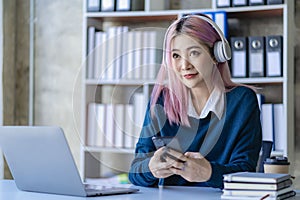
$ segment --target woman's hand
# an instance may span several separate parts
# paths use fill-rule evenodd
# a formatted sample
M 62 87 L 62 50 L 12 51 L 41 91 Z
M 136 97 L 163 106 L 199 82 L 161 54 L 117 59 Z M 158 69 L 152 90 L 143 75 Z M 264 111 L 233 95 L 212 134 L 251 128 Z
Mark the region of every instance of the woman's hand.
M 174 169 L 172 168 L 180 169 L 184 167 L 183 163 L 186 159 L 184 155 L 183 154 L 176 151 L 170 149 L 166 147 L 162 147 L 155 152 L 149 163 L 149 168 L 155 178 L 166 178 L 174 174 L 171 170 L 171 168 Z M 181 160 L 173 160 L 177 158 Z M 173 156 L 175 156 L 173 158 L 169 158 Z M 172 150 L 172 154 L 170 153 Z
M 212 169 L 210 164 L 208 160 L 203 157 L 200 153 L 196 152 L 187 152 L 183 155 L 186 157 L 186 160 L 181 168 L 175 167 L 171 167 L 170 170 L 173 173 L 181 176 L 185 179 L 190 182 L 203 182 L 207 181 L 211 177 Z M 169 153 L 172 155 L 177 155 L 178 152 L 171 150 Z

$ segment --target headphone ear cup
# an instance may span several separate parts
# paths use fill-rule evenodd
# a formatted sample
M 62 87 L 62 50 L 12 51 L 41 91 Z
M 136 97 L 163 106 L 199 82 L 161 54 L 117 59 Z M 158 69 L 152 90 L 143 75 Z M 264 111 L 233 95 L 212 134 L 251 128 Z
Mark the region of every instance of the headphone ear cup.
M 226 55 L 224 54 L 223 49 L 223 45 L 222 41 L 217 41 L 216 43 L 215 41 L 214 48 L 214 55 L 216 60 L 220 63 L 227 61 Z

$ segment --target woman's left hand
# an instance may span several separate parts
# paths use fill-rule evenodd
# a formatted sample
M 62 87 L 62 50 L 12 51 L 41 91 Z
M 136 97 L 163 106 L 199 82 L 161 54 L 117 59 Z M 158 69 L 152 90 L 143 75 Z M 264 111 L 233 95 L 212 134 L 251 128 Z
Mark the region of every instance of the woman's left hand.
M 184 164 L 184 167 L 180 169 L 176 168 L 170 168 L 170 169 L 173 173 L 181 176 L 185 179 L 190 182 L 204 182 L 210 179 L 212 171 L 212 169 L 209 161 L 202 156 L 199 152 L 187 152 L 183 155 L 187 158 Z M 172 149 L 170 153 L 171 155 L 172 153 Z

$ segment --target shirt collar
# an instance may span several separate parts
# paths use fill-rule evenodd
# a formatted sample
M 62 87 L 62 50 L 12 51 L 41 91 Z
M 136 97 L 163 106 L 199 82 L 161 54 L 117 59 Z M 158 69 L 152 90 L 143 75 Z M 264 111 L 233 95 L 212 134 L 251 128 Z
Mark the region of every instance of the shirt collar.
M 224 110 L 225 102 L 225 97 L 224 92 L 219 89 L 216 87 L 215 87 L 209 97 L 200 115 L 198 115 L 194 107 L 192 101 L 191 94 L 189 91 L 188 110 L 188 116 L 200 119 L 206 118 L 210 111 L 211 111 L 217 116 L 219 120 L 222 118 Z

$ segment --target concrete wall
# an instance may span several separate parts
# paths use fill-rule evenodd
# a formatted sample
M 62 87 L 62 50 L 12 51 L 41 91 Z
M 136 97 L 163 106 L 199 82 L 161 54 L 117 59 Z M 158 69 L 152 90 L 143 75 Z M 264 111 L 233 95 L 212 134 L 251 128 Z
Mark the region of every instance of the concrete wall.
M 79 150 L 78 121 L 75 122 L 73 114 L 73 89 L 80 95 L 81 87 L 75 84 L 78 77 L 81 81 L 80 69 L 81 65 L 82 39 L 82 1 L 78 0 L 66 1 L 60 1 L 44 0 L 42 1 L 36 1 L 35 10 L 35 45 L 34 66 L 35 64 L 35 89 L 34 87 L 35 98 L 34 111 L 35 125 L 54 125 L 61 126 L 65 131 L 77 164 L 79 163 Z M 30 0 L 3 0 L 4 44 L 4 67 L 3 71 L 4 97 L 4 125 L 28 125 L 28 119 L 29 67 L 29 46 Z M 8 170 L 6 170 L 5 177 L 10 177 Z M 77 94 L 77 99 L 80 99 Z
M 44 0 L 42 1 L 36 1 L 35 12 L 36 10 L 35 27 L 35 116 L 35 124 L 40 125 L 54 125 L 61 126 L 64 130 L 71 145 L 74 154 L 78 165 L 79 162 L 79 124 L 74 121 L 73 110 L 73 91 L 80 91 L 82 87 L 74 85 L 77 78 L 81 79 L 80 69 L 81 65 L 82 39 L 82 0 L 62 1 Z
M 42 1 L 36 1 L 35 10 L 36 14 L 35 23 L 35 110 L 35 124 L 40 125 L 57 125 L 62 127 L 65 131 L 73 153 L 76 159 L 77 165 L 79 162 L 79 122 L 75 116 L 80 106 L 81 76 L 80 72 L 81 64 L 82 40 L 82 0 L 63 1 L 57 0 L 44 0 Z M 11 124 L 26 124 L 28 120 L 28 70 L 29 24 L 29 0 L 3 0 L 4 20 L 4 88 L 4 122 L 6 125 Z M 296 105 L 295 110 L 296 122 L 300 122 L 300 70 L 298 66 L 300 61 L 300 39 L 297 37 L 300 33 L 300 0 L 296 0 L 296 13 L 295 20 L 296 24 L 295 33 L 295 101 Z M 300 124 L 295 122 L 295 130 L 296 158 L 299 158 L 300 146 Z M 296 178 L 295 183 L 296 188 L 300 189 L 300 160 L 296 160 L 295 174 Z M 250 23 L 253 28 L 251 30 L 257 33 L 267 33 L 263 19 L 258 28 Z M 272 31 L 278 29 L 279 24 L 274 23 L 272 27 Z

